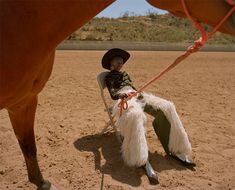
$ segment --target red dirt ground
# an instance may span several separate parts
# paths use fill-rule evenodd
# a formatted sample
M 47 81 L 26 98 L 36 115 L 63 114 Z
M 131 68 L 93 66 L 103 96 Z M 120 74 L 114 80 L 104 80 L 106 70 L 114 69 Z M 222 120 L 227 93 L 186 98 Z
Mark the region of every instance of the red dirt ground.
M 45 88 L 40 95 L 35 124 L 39 163 L 44 177 L 60 187 L 67 190 L 85 189 L 124 190 L 135 189 L 190 190 L 227 190 L 235 188 L 235 90 L 235 53 L 201 52 L 193 55 L 152 85 L 146 91 L 174 102 L 192 144 L 193 150 L 190 157 L 196 162 L 197 166 L 194 171 L 185 168 L 170 158 L 166 156 L 161 145 L 158 140 L 151 125 L 152 118 L 148 116 L 147 131 L 147 136 L 150 152 L 150 161 L 153 167 L 158 174 L 160 184 L 156 186 L 150 185 L 142 169 L 129 168 L 125 166 L 120 154 L 120 146 L 113 133 L 100 136 L 99 133 L 107 120 L 96 79 L 96 75 L 103 70 L 100 63 L 104 51 L 57 51 L 53 73 Z M 28 182 L 24 160 L 11 126 L 6 111 L 2 110 L 0 114 L 0 190 L 8 189 L 12 190 L 17 189 L 32 190 L 36 187 Z M 180 52 L 170 52 L 132 51 L 130 59 L 124 68 L 131 76 L 137 88 L 173 61 Z

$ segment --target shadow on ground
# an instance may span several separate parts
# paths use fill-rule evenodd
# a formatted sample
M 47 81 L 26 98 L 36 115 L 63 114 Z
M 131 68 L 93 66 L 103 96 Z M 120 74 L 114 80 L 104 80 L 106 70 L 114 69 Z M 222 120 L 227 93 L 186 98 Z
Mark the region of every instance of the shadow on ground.
M 112 178 L 121 182 L 127 184 L 138 187 L 141 183 L 141 176 L 145 175 L 144 169 L 140 168 L 131 168 L 126 166 L 123 161 L 121 156 L 120 149 L 120 143 L 118 142 L 114 133 L 108 133 L 103 135 L 95 134 L 97 135 L 88 135 L 77 139 L 74 143 L 75 148 L 80 151 L 84 151 L 93 152 L 95 159 L 95 169 L 100 171 L 104 174 L 111 175 Z M 156 152 L 152 153 L 150 151 L 149 157 L 150 162 L 155 171 L 160 172 L 166 170 L 170 170 L 174 169 L 179 170 L 185 170 L 187 169 L 168 156 L 162 156 Z M 105 164 L 101 165 L 101 153 L 105 160 Z

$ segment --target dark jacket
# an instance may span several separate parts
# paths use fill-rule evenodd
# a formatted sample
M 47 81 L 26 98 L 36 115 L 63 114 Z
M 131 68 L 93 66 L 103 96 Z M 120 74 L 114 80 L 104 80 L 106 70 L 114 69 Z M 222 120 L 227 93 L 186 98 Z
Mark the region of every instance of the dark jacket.
M 132 87 L 135 91 L 137 89 L 133 86 L 132 79 L 131 81 L 130 77 L 127 72 L 123 71 L 124 72 L 114 71 L 110 71 L 110 73 L 106 76 L 105 81 L 107 87 L 109 91 L 110 95 L 113 100 L 117 100 L 119 97 L 119 93 L 117 92 L 123 88 L 123 87 L 128 86 Z

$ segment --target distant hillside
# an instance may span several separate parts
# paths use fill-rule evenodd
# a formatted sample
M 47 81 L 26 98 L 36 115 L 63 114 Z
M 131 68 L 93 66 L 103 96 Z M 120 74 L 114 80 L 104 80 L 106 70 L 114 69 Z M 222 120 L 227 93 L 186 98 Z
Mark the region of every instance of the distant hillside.
M 69 36 L 68 40 L 93 41 L 123 41 L 146 42 L 155 42 L 178 43 L 191 43 L 199 37 L 199 34 L 190 21 L 176 17 L 170 14 L 160 15 L 154 13 L 150 13 L 146 16 L 132 16 L 124 15 L 120 18 L 113 19 L 111 18 L 95 18 L 93 19 L 81 28 Z M 209 40 L 208 44 L 235 44 L 235 38 L 218 32 L 213 38 Z M 207 31 L 211 30 L 209 26 L 204 25 Z

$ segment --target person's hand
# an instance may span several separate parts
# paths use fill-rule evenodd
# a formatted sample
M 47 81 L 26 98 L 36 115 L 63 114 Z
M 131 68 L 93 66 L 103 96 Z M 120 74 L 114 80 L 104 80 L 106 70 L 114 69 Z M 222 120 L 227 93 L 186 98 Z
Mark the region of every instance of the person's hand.
M 123 99 L 128 97 L 128 95 L 124 93 L 123 94 L 119 94 L 119 99 Z

